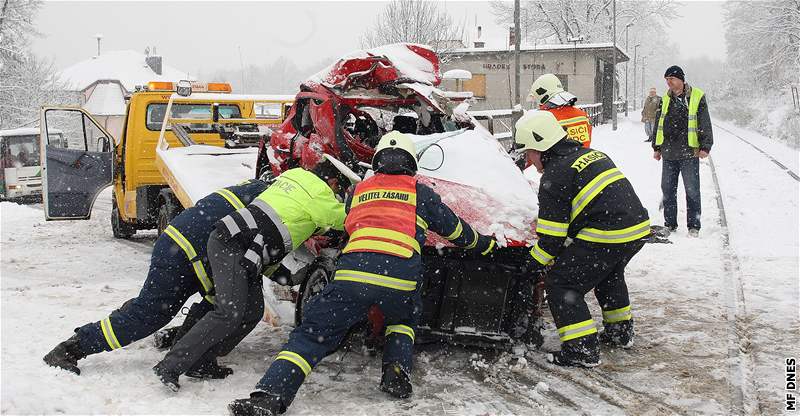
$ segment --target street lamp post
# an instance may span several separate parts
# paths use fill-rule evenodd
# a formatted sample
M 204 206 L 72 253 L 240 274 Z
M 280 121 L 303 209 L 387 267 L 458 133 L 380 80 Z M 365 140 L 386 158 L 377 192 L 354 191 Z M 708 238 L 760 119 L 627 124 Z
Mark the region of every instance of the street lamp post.
M 633 88 L 634 94 L 633 101 L 634 109 L 635 107 L 637 98 L 636 97 L 637 92 L 636 91 L 636 79 L 637 57 L 637 51 L 639 46 L 641 46 L 642 45 L 638 44 L 634 46 L 634 60 L 633 81 Z
M 645 82 L 645 76 L 646 60 L 647 56 L 643 56 L 642 61 L 641 82 L 642 94 L 640 95 L 644 95 L 645 87 L 644 88 Z
M 616 131 L 618 126 L 617 117 L 617 111 L 615 103 L 616 99 L 616 89 L 615 85 L 616 73 L 616 62 L 617 64 L 616 53 L 617 48 L 616 45 L 616 0 L 612 0 L 612 69 L 611 73 L 612 97 L 611 109 L 612 111 L 612 130 Z
M 628 87 L 628 60 L 625 63 L 625 114 L 627 118 L 629 98 Z M 628 45 L 629 47 L 628 38 L 628 30 L 633 24 L 632 22 L 625 25 L 625 50 L 627 55 L 629 50 Z

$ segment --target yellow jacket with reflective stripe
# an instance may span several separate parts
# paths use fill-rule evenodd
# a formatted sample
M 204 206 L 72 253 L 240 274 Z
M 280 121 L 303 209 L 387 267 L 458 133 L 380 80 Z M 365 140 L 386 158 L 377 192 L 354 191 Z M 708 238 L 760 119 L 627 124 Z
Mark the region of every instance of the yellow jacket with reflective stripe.
M 579 144 L 570 140 L 563 140 L 543 154 L 544 172 L 540 182 L 539 195 L 539 217 L 537 228 L 539 239 L 532 254 L 540 263 L 545 263 L 558 255 L 566 237 L 598 243 L 623 243 L 639 239 L 649 233 L 649 220 L 647 212 L 641 203 L 629 181 L 606 154 L 590 148 L 581 148 Z

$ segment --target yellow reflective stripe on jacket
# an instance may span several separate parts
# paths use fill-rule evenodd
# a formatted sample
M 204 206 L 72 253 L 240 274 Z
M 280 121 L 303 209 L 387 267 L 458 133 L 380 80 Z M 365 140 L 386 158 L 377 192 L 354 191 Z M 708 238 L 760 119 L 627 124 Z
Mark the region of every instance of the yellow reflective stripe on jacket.
M 589 118 L 585 116 L 579 116 L 571 118 L 568 119 L 558 120 L 560 125 L 565 126 L 563 125 L 573 124 L 581 122 L 589 122 Z
M 410 337 L 413 343 L 415 339 L 415 334 L 414 330 L 410 327 L 405 325 L 390 325 L 386 327 L 385 336 L 389 337 L 390 334 L 395 333 L 402 334 L 406 335 Z
M 554 256 L 549 254 L 543 249 L 539 245 L 538 241 L 530 251 L 531 256 L 541 264 L 546 265 L 551 262 L 554 258 Z
M 559 338 L 563 342 L 589 335 L 597 332 L 597 330 L 592 319 L 558 328 Z
M 209 302 L 214 303 L 214 296 L 207 296 L 213 289 L 213 284 L 208 277 L 204 267 L 200 258 L 198 258 L 196 251 L 188 240 L 176 228 L 169 224 L 164 231 L 185 253 L 188 259 L 191 263 L 196 274 L 206 295 L 205 297 Z
M 234 193 L 227 189 L 223 188 L 215 192 L 220 195 L 224 198 L 237 210 L 243 208 L 245 206 L 242 202 Z
M 496 244 L 494 239 L 493 238 L 490 242 L 490 244 L 487 249 L 482 252 L 481 251 L 481 255 L 485 255 L 491 252 L 493 248 L 494 248 Z
M 275 360 L 285 360 L 290 362 L 294 364 L 300 368 L 306 376 L 311 372 L 312 368 L 308 362 L 303 357 L 296 353 L 287 350 L 283 350 L 277 355 Z
M 350 237 L 350 242 L 356 243 L 362 241 L 373 243 L 383 241 L 371 240 L 368 239 L 370 237 L 376 237 L 396 241 L 412 247 L 417 253 L 422 252 L 418 241 L 410 236 L 400 232 L 388 229 L 369 227 L 357 229 Z M 367 238 L 366 240 L 358 240 L 361 238 Z M 349 243 L 345 249 L 349 248 L 350 244 Z M 392 244 L 389 242 L 385 242 L 383 243 Z M 400 248 L 407 250 L 403 247 Z
M 650 234 L 650 222 L 649 219 L 633 226 L 618 230 L 603 230 L 592 228 L 583 228 L 577 233 L 576 238 L 587 241 L 601 243 L 624 243 L 636 240 L 644 237 Z
M 429 227 L 428 223 L 422 218 L 421 217 L 417 215 L 416 218 L 416 225 L 426 231 Z
M 612 168 L 600 173 L 585 186 L 581 190 L 573 199 L 572 202 L 571 215 L 570 222 L 574 220 L 582 211 L 605 187 L 618 180 L 626 178 L 618 168 Z
M 472 243 L 465 247 L 464 248 L 468 250 L 474 249 L 477 245 L 478 241 L 478 236 L 477 231 L 473 228 L 472 227 L 473 234 L 473 238 L 474 238 Z
M 122 347 L 118 340 L 114 332 L 109 318 L 106 318 L 102 320 L 101 319 L 100 324 L 101 330 L 106 341 L 109 346 L 112 350 L 117 349 Z
M 562 223 L 554 221 L 550 221 L 545 219 L 539 218 L 537 221 L 536 233 L 558 237 L 566 237 L 568 232 L 569 224 L 567 223 Z
M 403 258 L 411 258 L 414 252 L 413 250 L 393 243 L 375 240 L 358 240 L 354 241 L 350 240 L 342 251 L 342 253 L 348 253 L 357 250 L 368 250 L 370 251 L 390 253 Z
M 349 281 L 375 285 L 404 291 L 412 291 L 416 289 L 417 282 L 412 280 L 399 279 L 377 274 L 360 271 L 341 269 L 343 270 L 337 270 L 333 280 Z
M 606 323 L 613 323 L 620 322 L 632 319 L 631 307 L 629 305 L 622 308 L 615 309 L 613 310 L 603 311 L 603 321 Z
M 453 232 L 449 235 L 444 238 L 448 240 L 449 241 L 451 241 L 461 236 L 463 232 L 463 226 L 459 218 L 458 223 Z

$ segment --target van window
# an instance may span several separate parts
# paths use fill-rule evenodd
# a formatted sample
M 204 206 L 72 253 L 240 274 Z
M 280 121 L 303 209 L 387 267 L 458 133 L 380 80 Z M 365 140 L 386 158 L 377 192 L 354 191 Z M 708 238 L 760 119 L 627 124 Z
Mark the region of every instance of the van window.
M 38 140 L 40 136 L 32 135 L 26 136 L 7 136 L 2 138 L 2 168 L 17 168 L 33 166 L 39 166 L 40 164 Z
M 194 119 L 211 119 L 211 103 L 205 103 L 203 104 L 173 104 L 171 108 L 171 118 Z M 147 106 L 146 117 L 146 126 L 148 130 L 155 131 L 160 131 L 166 110 L 167 103 L 152 103 Z M 221 119 L 241 118 L 241 112 L 238 106 L 233 104 L 219 104 L 219 114 Z M 212 131 L 209 124 L 192 124 L 191 129 L 196 132 L 203 131 Z

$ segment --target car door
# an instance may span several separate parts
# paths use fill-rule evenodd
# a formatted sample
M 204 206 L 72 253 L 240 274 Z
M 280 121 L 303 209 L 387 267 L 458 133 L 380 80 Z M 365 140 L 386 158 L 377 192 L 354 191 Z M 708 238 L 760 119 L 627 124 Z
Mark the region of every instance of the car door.
M 44 211 L 46 220 L 89 219 L 93 205 L 99 192 L 111 184 L 113 179 L 112 164 L 114 157 L 114 148 L 111 135 L 94 120 L 91 115 L 81 108 L 69 107 L 45 107 L 41 109 L 40 122 L 40 138 Z M 65 148 L 62 142 L 51 138 L 50 132 L 60 132 L 63 136 L 63 141 L 69 144 Z

